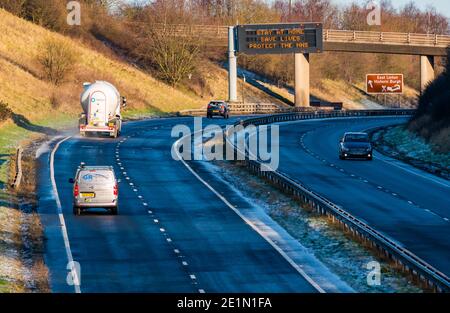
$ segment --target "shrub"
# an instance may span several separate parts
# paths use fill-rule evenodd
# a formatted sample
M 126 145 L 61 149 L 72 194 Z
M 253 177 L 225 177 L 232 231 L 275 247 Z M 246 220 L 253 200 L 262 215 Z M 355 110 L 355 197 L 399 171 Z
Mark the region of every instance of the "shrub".
M 59 109 L 61 105 L 60 96 L 55 92 L 53 92 L 50 98 L 50 101 L 51 107 L 55 110 Z
M 0 8 L 2 8 L 18 16 L 22 16 L 22 15 L 24 12 L 24 7 L 26 3 L 26 0 L 0 0 Z
M 12 115 L 12 111 L 11 110 L 6 102 L 0 101 L 0 122 L 7 120 Z
M 430 141 L 436 146 L 438 146 L 440 151 L 446 152 L 450 151 L 449 139 L 445 137 L 449 134 L 448 130 L 450 126 L 450 62 L 447 61 L 445 69 L 443 73 L 430 83 L 419 98 L 419 103 L 417 111 L 415 115 L 410 122 L 408 126 L 410 130 L 415 132 L 419 135 Z M 447 50 L 447 60 L 450 60 L 450 49 Z
M 24 10 L 23 14 L 25 18 L 37 24 L 52 30 L 57 31 L 63 32 L 67 27 L 66 18 L 67 14 L 66 5 L 67 1 L 55 0 L 26 0 L 24 4 Z
M 69 74 L 74 68 L 77 60 L 76 55 L 71 46 L 67 43 L 61 40 L 51 38 L 46 40 L 41 44 L 37 58 L 42 68 L 45 79 L 57 86 L 63 83 Z
M 159 77 L 174 87 L 181 81 L 196 70 L 197 66 L 197 59 L 201 48 L 196 44 L 197 40 L 193 38 L 185 38 L 181 39 L 175 36 L 175 28 L 169 27 L 163 30 L 148 28 L 146 31 L 146 35 L 149 40 L 144 42 L 136 49 L 136 53 L 148 64 L 153 65 L 156 69 Z

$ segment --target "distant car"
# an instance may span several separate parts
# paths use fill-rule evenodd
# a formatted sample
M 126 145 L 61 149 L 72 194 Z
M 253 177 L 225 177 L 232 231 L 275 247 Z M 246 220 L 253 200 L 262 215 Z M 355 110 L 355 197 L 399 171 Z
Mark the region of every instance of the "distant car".
M 221 116 L 228 120 L 229 116 L 229 109 L 228 105 L 225 101 L 221 101 L 215 100 L 214 101 L 210 101 L 207 108 L 207 118 L 211 118 L 214 116 Z
M 369 160 L 372 160 L 373 153 L 373 149 L 371 144 L 369 138 L 368 134 L 363 132 L 346 132 L 342 138 L 339 145 L 339 159 L 356 158 L 365 158 Z
M 118 215 L 118 185 L 112 166 L 87 166 L 82 164 L 78 168 L 76 172 L 75 178 L 69 179 L 69 183 L 73 183 L 73 213 L 76 215 L 80 215 L 82 211 L 91 208 L 103 208 L 111 211 L 113 215 Z

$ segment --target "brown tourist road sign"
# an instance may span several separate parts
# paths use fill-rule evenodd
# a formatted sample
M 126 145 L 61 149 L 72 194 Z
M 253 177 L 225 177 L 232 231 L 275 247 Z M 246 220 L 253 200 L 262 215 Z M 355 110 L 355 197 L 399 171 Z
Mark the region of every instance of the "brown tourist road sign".
M 399 94 L 403 93 L 403 74 L 366 74 L 366 92 L 370 94 Z

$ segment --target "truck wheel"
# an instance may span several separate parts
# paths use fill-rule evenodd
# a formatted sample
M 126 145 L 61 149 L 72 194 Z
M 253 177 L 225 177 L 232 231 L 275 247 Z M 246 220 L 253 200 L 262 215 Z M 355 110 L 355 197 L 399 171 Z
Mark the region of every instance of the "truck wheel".
M 118 206 L 114 207 L 111 209 L 111 214 L 114 215 L 118 215 Z
M 73 213 L 76 217 L 77 216 L 81 215 L 81 208 L 76 206 L 73 206 Z

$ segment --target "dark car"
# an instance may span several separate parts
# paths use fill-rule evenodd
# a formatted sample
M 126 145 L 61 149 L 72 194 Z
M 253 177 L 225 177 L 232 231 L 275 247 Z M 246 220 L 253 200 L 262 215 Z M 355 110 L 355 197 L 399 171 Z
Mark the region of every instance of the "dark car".
M 229 109 L 228 104 L 224 101 L 210 101 L 207 108 L 207 118 L 211 118 L 214 116 L 221 116 L 228 120 L 229 116 Z
M 368 134 L 363 132 L 346 132 L 342 138 L 339 145 L 339 159 L 356 158 L 364 158 L 372 161 L 372 155 L 373 149 L 371 144 L 369 138 Z

